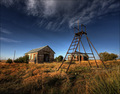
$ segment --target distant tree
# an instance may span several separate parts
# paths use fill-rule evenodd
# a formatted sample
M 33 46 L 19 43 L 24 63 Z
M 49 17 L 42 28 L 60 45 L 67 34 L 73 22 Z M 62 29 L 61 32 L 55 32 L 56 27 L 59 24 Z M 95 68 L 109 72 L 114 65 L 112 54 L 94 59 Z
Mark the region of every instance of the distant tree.
M 111 53 L 110 56 L 110 60 L 113 60 L 119 57 L 117 56 L 119 55 Z
M 19 63 L 19 59 L 18 58 L 14 60 L 15 63 Z
M 58 62 L 62 61 L 63 60 L 63 56 L 61 55 L 59 56 L 58 57 Z
M 9 58 L 6 62 L 7 63 L 12 63 L 12 59 Z
M 119 55 L 117 55 L 113 53 L 111 53 L 111 54 L 107 52 L 102 52 L 104 53 L 100 53 L 99 55 L 103 61 L 114 60 L 119 57 L 117 56 Z
M 61 55 L 60 55 L 54 59 L 56 60 L 54 61 L 59 62 L 63 60 L 63 56 Z

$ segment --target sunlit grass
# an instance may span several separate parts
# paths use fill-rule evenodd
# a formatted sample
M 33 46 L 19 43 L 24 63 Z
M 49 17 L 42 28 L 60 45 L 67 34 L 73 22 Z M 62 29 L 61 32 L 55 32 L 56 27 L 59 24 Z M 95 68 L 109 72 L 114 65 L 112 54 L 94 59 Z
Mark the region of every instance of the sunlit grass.
M 105 69 L 101 62 L 98 61 L 98 65 L 101 66 L 98 70 L 96 67 L 95 62 L 91 60 L 90 62 L 91 62 L 93 68 L 90 68 L 88 62 L 86 61 L 84 61 L 80 63 L 78 62 L 71 64 L 70 68 L 68 72 L 69 73 L 65 73 L 65 69 L 57 71 L 57 70 L 61 63 L 57 63 L 55 62 L 48 64 L 50 63 L 38 64 L 21 64 L 17 63 L 17 64 L 14 63 L 10 64 L 0 63 L 0 94 L 9 94 L 9 93 L 13 94 L 15 93 L 20 94 L 24 94 L 29 93 L 34 94 L 119 94 L 120 92 L 120 67 L 120 61 L 109 61 L 104 63 L 108 66 L 108 70 Z M 63 66 L 63 67 L 67 67 L 69 63 L 65 63 Z

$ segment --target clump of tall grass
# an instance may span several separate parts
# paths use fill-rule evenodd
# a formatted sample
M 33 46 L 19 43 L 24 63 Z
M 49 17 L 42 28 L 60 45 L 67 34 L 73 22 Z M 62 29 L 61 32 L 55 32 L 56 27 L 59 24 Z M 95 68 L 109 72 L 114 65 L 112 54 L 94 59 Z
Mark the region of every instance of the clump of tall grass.
M 87 84 L 89 88 L 88 91 L 89 89 L 89 94 L 120 94 L 120 78 L 119 67 L 118 70 L 115 70 L 105 71 L 102 73 L 100 73 L 96 74 L 94 78 L 87 82 L 89 83 Z

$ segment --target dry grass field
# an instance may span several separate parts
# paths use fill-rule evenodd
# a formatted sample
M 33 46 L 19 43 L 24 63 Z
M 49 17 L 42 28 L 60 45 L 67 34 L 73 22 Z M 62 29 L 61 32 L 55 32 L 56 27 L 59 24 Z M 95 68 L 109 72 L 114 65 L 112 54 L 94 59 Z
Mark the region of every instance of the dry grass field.
M 8 60 L 0 60 L 0 63 L 4 63 Z
M 71 64 L 70 68 L 68 72 L 69 73 L 65 73 L 65 69 L 63 69 L 59 71 L 57 71 L 58 68 L 61 63 L 53 62 L 54 63 L 35 64 L 29 64 L 21 63 L 23 64 L 16 63 L 8 64 L 4 63 L 0 63 L 0 94 L 120 94 L 120 61 L 109 61 L 105 62 L 106 65 L 108 69 L 107 68 L 106 70 L 99 60 L 98 63 L 100 67 L 101 68 L 96 68 L 95 66 L 95 62 L 91 60 L 92 68 L 89 68 L 89 66 L 88 62 L 84 61 L 79 64 L 78 62 Z M 63 66 L 63 68 L 67 67 L 68 65 L 67 61 Z

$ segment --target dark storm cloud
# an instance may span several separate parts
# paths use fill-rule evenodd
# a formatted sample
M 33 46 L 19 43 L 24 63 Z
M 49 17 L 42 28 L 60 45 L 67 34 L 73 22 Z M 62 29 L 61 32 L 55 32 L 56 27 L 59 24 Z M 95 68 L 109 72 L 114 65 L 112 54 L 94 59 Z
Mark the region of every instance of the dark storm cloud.
M 119 4 L 119 0 L 23 0 L 25 1 L 19 0 L 2 0 L 2 2 L 1 3 L 8 7 L 13 5 L 15 4 L 24 3 L 24 7 L 23 8 L 24 12 L 28 14 L 28 15 L 32 15 L 38 17 L 38 19 L 37 24 L 46 28 L 47 29 L 56 29 L 56 30 L 65 24 L 66 24 L 70 27 L 74 25 L 77 21 L 79 18 L 80 23 L 87 24 L 91 22 L 94 18 L 102 16 L 100 15 L 105 15 L 112 12 L 116 12 L 120 11 Z

